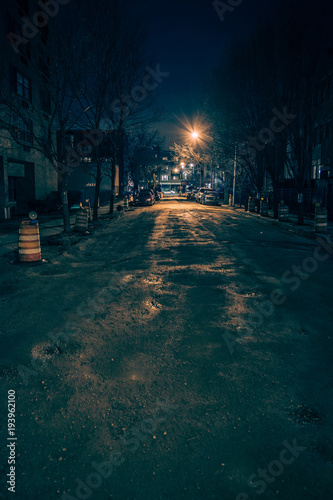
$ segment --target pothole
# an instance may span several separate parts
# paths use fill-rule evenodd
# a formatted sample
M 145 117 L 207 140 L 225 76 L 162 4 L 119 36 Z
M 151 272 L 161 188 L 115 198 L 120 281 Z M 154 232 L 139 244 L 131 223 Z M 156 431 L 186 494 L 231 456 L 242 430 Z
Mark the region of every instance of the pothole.
M 151 276 L 146 278 L 145 277 L 144 282 L 149 284 L 156 285 L 161 284 L 161 279 L 157 277 L 153 276 Z
M 160 305 L 157 301 L 153 300 L 150 300 L 152 301 L 146 301 L 146 304 L 149 308 L 154 309 L 160 309 L 162 307 L 161 304 Z
M 322 418 L 319 413 L 315 409 L 309 408 L 303 405 L 299 405 L 294 409 L 289 412 L 289 413 L 293 421 L 297 423 L 298 425 L 302 426 L 306 424 L 318 424 L 321 422 Z

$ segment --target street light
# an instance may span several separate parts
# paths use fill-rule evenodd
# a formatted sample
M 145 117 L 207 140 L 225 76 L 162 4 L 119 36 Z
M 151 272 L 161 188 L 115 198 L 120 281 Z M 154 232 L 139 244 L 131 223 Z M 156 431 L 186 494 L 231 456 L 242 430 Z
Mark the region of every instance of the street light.
M 232 201 L 232 205 L 235 206 L 236 188 L 236 180 L 237 162 L 237 144 L 235 144 L 235 148 L 234 163 L 234 167 L 233 184 L 233 190 Z
M 192 135 L 193 139 L 197 139 L 199 136 L 198 132 L 194 131 L 193 130 Z

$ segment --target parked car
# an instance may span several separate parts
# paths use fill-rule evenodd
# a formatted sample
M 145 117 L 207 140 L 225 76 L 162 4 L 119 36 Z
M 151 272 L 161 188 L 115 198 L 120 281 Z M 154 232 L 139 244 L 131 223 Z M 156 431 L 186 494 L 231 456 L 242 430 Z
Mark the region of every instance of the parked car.
M 155 197 L 152 191 L 153 190 L 145 189 L 144 189 L 139 191 L 138 196 L 136 202 L 137 205 L 142 205 L 146 206 L 149 205 L 153 205 L 155 202 Z
M 208 190 L 204 191 L 201 197 L 201 203 L 205 205 L 211 204 L 214 205 L 219 205 L 219 199 L 218 194 L 216 191 L 212 190 Z
M 154 192 L 154 196 L 156 201 L 160 201 L 162 197 L 162 193 L 156 190 Z
M 204 188 L 203 187 L 199 188 L 199 189 L 195 195 L 195 201 L 199 203 L 201 203 L 201 198 L 205 190 L 209 189 L 208 188 Z
M 175 191 L 171 190 L 167 191 L 164 191 L 164 195 L 166 196 L 171 195 L 175 195 Z
M 195 196 L 198 191 L 198 189 L 194 188 L 193 190 L 188 192 L 187 197 L 188 200 L 193 201 L 195 200 Z

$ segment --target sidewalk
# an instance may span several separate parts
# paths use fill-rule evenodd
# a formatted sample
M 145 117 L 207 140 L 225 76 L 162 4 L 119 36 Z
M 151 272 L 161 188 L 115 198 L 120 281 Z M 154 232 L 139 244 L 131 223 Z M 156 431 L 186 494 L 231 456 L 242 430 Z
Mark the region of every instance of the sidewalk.
M 0 222 L 0 256 L 15 250 L 18 248 L 18 231 L 20 223 L 25 217 L 21 217 L 16 219 Z M 38 219 L 39 223 L 40 237 L 43 238 L 59 234 L 63 232 L 63 219 L 54 215 L 41 215 Z M 109 211 L 109 203 L 100 207 L 98 211 L 99 216 L 107 214 Z M 75 227 L 76 214 L 70 216 L 71 227 Z M 114 210 L 120 203 L 122 206 L 122 202 L 118 201 L 114 205 Z
M 226 208 L 232 210 L 245 216 L 254 218 L 260 222 L 267 223 L 309 238 L 314 239 L 319 236 L 333 236 L 333 222 L 328 221 L 327 229 L 327 233 L 316 233 L 314 230 L 314 218 L 312 217 L 304 216 L 304 225 L 298 225 L 297 222 L 298 221 L 297 214 L 291 213 L 289 215 L 289 221 L 279 221 L 276 219 L 274 219 L 274 214 L 272 210 L 268 210 L 268 217 L 264 217 L 255 212 L 256 213 L 249 212 L 242 208 L 225 205 L 220 205 Z

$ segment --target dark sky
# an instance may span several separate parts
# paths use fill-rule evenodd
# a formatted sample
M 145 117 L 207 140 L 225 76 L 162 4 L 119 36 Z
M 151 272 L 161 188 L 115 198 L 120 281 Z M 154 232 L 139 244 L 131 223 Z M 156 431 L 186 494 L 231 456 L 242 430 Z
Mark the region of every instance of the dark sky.
M 223 23 L 219 18 L 211 0 L 155 0 L 137 1 L 127 0 L 136 19 L 140 19 L 146 28 L 148 50 L 153 55 L 153 60 L 160 64 L 161 70 L 170 73 L 156 91 L 159 101 L 166 111 L 166 119 L 156 127 L 167 137 L 167 144 L 177 139 L 179 132 L 179 126 L 183 128 L 178 119 L 192 119 L 199 111 L 198 98 L 204 81 L 221 59 L 226 44 L 250 34 L 260 18 L 268 15 L 281 0 L 245 0 L 231 12 L 227 12 Z

